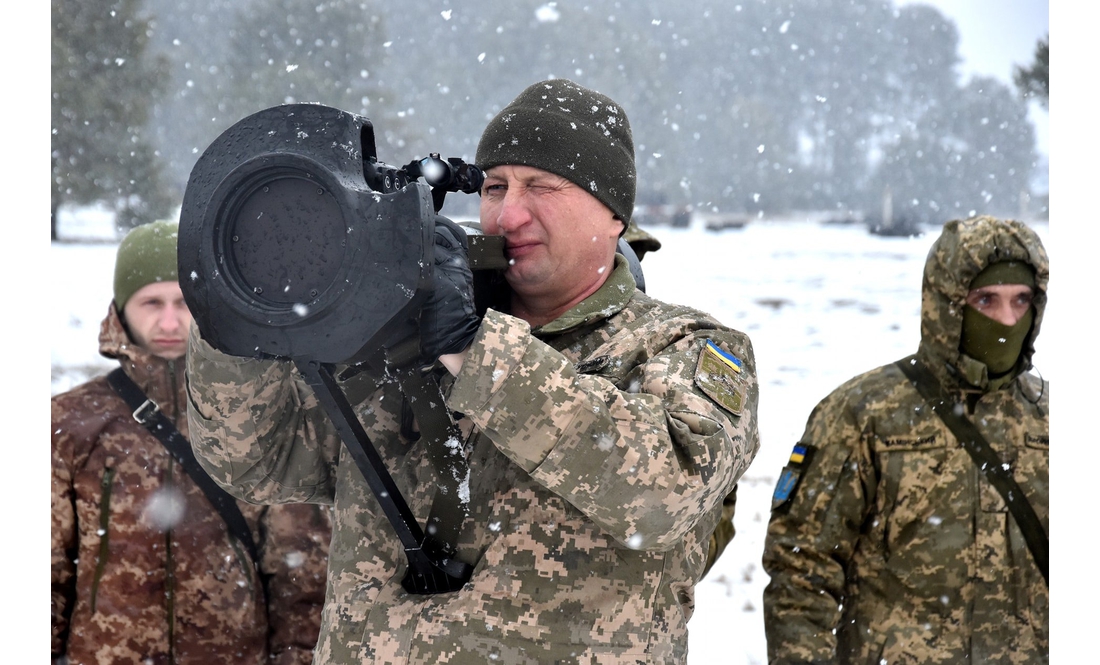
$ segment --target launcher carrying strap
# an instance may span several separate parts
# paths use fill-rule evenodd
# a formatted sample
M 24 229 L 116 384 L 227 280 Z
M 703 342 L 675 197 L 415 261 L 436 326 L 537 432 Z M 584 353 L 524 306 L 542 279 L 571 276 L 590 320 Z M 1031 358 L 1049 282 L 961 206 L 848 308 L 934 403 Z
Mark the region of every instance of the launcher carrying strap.
M 456 558 L 453 544 L 443 540 L 432 533 L 425 533 L 389 472 L 347 399 L 337 383 L 331 365 L 297 357 L 294 362 L 329 417 L 353 460 L 360 471 L 402 544 L 409 565 L 401 584 L 409 594 L 434 594 L 451 592 L 462 588 L 471 576 L 473 567 Z
M 258 549 L 250 529 L 234 498 L 226 492 L 202 469 L 194 455 L 189 442 L 159 408 L 122 369 L 118 367 L 107 375 L 108 382 L 115 391 L 133 410 L 133 417 L 161 442 L 203 492 L 210 503 L 219 513 L 233 536 L 244 545 L 253 562 L 258 565 L 260 561 Z
M 1030 552 L 1045 581 L 1049 587 L 1048 573 L 1049 541 L 1039 518 L 1012 474 L 975 425 L 964 415 L 964 411 L 946 393 L 934 375 L 913 356 L 895 362 L 936 414 L 952 432 L 972 458 L 982 474 L 1001 495 L 1022 532 Z

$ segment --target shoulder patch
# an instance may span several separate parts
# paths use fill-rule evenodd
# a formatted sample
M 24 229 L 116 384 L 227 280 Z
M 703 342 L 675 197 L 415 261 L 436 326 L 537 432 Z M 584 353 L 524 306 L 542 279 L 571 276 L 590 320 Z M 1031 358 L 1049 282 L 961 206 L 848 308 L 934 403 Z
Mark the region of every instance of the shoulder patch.
M 740 416 L 746 398 L 745 381 L 742 375 L 743 362 L 735 356 L 723 350 L 708 339 L 700 354 L 694 378 L 697 386 L 708 396 L 721 406 L 734 415 Z
M 808 466 L 816 449 L 810 444 L 799 443 L 794 446 L 787 465 L 783 468 L 772 498 L 772 511 L 783 510 L 787 509 L 799 485 L 802 473 Z

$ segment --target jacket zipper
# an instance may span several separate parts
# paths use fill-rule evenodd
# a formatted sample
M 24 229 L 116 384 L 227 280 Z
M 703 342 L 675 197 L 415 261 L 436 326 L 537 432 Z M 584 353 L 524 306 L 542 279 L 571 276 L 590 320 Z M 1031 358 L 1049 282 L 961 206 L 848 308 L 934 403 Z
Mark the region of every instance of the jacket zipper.
M 99 533 L 100 539 L 98 555 L 92 584 L 90 605 L 91 613 L 95 615 L 98 588 L 105 568 L 109 547 L 109 517 L 111 494 L 114 478 L 116 471 L 113 467 L 106 467 L 101 482 Z
M 175 593 L 175 582 L 174 555 L 172 545 L 172 538 L 173 530 L 170 526 L 165 532 L 166 561 L 165 566 L 165 586 L 167 621 L 168 661 L 171 665 L 175 663 L 174 650 L 174 626 L 175 613 L 174 609 Z M 170 489 L 174 487 L 174 458 L 169 453 L 166 477 L 166 486 Z
M 170 527 L 165 530 L 165 596 L 167 620 L 167 633 L 168 651 L 167 656 L 169 665 L 175 665 L 175 590 L 176 582 L 174 552 L 172 545 L 174 529 Z M 166 360 L 166 365 L 168 384 L 167 388 L 175 411 L 173 421 L 177 423 L 181 415 L 177 385 L 176 360 Z M 169 491 L 170 495 L 174 495 L 173 490 L 179 490 L 180 500 L 183 500 L 182 488 L 177 488 L 174 476 L 175 470 L 175 457 L 165 449 L 167 460 L 167 465 L 165 477 L 165 486 Z

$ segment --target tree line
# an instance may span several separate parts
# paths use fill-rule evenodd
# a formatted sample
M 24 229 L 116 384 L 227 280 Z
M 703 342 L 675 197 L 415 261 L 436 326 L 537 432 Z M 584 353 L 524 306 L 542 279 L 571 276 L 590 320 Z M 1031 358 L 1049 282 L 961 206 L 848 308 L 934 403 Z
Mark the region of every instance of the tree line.
M 121 228 L 168 215 L 181 199 L 191 168 L 209 143 L 237 120 L 264 108 L 290 102 L 318 102 L 368 116 L 374 125 L 380 160 L 397 166 L 430 152 L 472 160 L 481 131 L 488 119 L 531 82 L 550 77 L 566 77 L 607 94 L 624 105 L 632 122 L 639 173 L 638 202 L 672 204 L 709 212 L 778 214 L 796 209 L 875 217 L 888 193 L 895 216 L 914 222 L 939 222 L 975 211 L 1016 217 L 1037 161 L 1034 130 L 1027 117 L 1028 97 L 1046 98 L 1046 41 L 1035 63 L 1017 69 L 1017 90 L 986 76 L 960 80 L 957 28 L 931 6 L 876 0 L 702 0 L 678 8 L 656 0 L 589 0 L 585 3 L 501 0 L 472 3 L 438 0 L 395 5 L 374 0 L 190 0 L 52 0 L 52 213 L 63 203 L 104 202 L 116 210 Z M 472 212 L 475 197 L 451 197 L 458 212 Z

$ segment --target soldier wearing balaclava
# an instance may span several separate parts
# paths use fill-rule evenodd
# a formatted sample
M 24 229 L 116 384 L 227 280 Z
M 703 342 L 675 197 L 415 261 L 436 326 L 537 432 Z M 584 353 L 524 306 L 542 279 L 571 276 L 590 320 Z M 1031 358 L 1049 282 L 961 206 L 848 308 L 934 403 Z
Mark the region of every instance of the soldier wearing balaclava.
M 815 408 L 777 483 L 762 560 L 771 580 L 763 595 L 769 663 L 1046 663 L 1049 657 L 1049 597 L 1045 579 L 1045 557 L 1034 554 L 1020 519 L 956 433 L 959 416 L 970 421 L 1016 484 L 1041 526 L 1043 543 L 1048 532 L 1049 384 L 1029 371 L 1046 304 L 1049 263 L 1039 236 L 1024 223 L 983 216 L 947 223 L 928 254 L 923 280 L 920 343 L 915 355 L 859 375 L 837 388 Z M 938 413 L 921 390 L 942 395 Z

